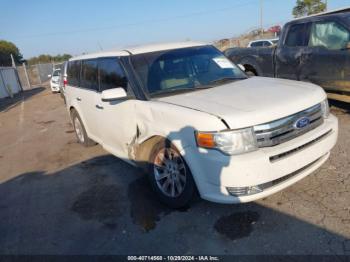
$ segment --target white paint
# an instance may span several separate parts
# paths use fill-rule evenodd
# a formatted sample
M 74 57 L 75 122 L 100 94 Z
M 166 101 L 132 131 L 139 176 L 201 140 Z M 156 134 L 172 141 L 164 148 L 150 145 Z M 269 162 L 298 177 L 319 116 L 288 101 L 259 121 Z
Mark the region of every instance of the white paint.
M 192 47 L 197 46 L 201 46 L 208 45 L 205 43 L 188 41 L 186 42 L 169 43 L 153 44 L 147 45 L 137 46 L 126 48 L 123 50 L 113 50 L 97 52 L 74 57 L 68 60 L 70 61 L 86 59 L 91 59 L 99 57 L 111 57 L 115 56 L 119 57 L 124 56 L 129 56 L 131 52 L 131 54 L 138 54 L 157 51 L 162 51 L 180 48 Z
M 124 89 L 125 88 L 114 88 L 112 89 L 104 90 L 101 95 L 101 99 L 104 100 L 112 100 L 125 97 L 127 96 L 127 94 Z
M 315 85 L 302 82 L 278 79 L 256 77 L 241 81 L 238 81 L 210 89 L 177 95 L 156 99 L 159 101 L 170 103 L 198 110 L 212 114 L 224 119 L 229 125 L 231 129 L 237 129 L 256 125 L 272 121 L 295 113 L 306 109 L 321 102 L 326 98 L 326 94 L 322 89 Z

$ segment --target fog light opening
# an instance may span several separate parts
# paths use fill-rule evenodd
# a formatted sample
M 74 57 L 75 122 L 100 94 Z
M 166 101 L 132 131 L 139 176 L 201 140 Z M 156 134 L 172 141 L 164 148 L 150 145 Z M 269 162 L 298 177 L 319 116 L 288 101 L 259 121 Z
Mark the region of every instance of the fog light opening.
M 228 187 L 226 188 L 230 195 L 238 197 L 251 195 L 263 192 L 263 188 L 262 190 L 259 186 L 252 186 L 248 187 Z

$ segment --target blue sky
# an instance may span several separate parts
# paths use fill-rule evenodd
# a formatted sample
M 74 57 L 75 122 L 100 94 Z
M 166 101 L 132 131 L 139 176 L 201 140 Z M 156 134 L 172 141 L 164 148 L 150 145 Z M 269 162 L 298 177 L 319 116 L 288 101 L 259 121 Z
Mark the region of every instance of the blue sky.
M 102 49 L 121 48 L 126 46 L 157 42 L 182 41 L 186 40 L 211 41 L 238 35 L 258 26 L 260 22 L 259 0 L 149 0 L 33 0 L 29 1 L 17 0 L 0 0 L 1 11 L 0 22 L 1 26 L 0 38 L 14 42 L 26 58 L 45 53 L 55 55 L 61 53 L 69 53 L 75 55 Z M 292 18 L 291 11 L 297 0 L 264 0 L 263 22 L 266 27 L 276 24 L 282 24 Z M 328 0 L 330 10 L 350 5 L 350 0 Z

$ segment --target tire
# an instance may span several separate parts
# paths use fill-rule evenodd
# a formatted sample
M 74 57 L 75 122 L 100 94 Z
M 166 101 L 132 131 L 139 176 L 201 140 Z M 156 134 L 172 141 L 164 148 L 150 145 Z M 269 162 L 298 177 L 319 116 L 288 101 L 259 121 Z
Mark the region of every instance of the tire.
M 84 126 L 82 121 L 79 115 L 75 109 L 72 109 L 71 114 L 72 121 L 75 132 L 77 139 L 78 143 L 82 144 L 83 146 L 88 147 L 95 145 L 96 143 L 88 137 Z
M 194 198 L 196 190 L 196 186 L 189 168 L 184 159 L 174 145 L 173 145 L 167 140 L 163 139 L 155 144 L 150 154 L 148 175 L 152 188 L 160 200 L 162 202 L 168 206 L 175 209 L 188 206 L 192 199 Z
M 252 77 L 256 76 L 258 75 L 254 72 L 250 70 L 246 70 L 245 72 L 247 76 Z

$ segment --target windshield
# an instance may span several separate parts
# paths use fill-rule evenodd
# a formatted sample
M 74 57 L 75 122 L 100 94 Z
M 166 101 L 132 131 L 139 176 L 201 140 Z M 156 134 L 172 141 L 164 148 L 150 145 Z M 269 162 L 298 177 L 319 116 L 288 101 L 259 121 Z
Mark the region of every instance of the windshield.
M 53 74 L 53 76 L 59 76 L 60 74 L 60 70 L 55 70 Z
M 140 78 L 147 92 L 152 96 L 162 94 L 170 94 L 180 92 L 194 91 L 199 89 L 212 87 L 232 81 L 240 79 L 245 79 L 246 75 L 225 57 L 222 53 L 212 46 L 203 46 L 199 47 L 194 47 L 135 55 L 132 56 L 132 63 L 136 72 Z
M 274 44 L 278 44 L 279 39 L 278 41 L 278 39 L 270 41 Z

